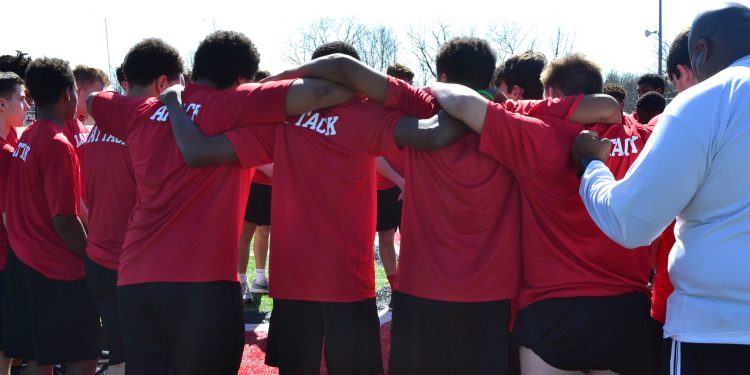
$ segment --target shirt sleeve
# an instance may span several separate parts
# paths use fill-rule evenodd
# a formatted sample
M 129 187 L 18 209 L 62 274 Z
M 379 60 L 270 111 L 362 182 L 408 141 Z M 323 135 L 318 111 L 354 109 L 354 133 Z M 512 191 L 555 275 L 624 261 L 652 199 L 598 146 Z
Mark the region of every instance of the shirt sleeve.
M 359 112 L 361 115 L 360 119 L 357 123 L 360 128 L 360 134 L 364 135 L 362 138 L 366 148 L 372 156 L 377 156 L 394 153 L 400 150 L 395 140 L 395 128 L 399 121 L 404 116 L 400 111 L 386 108 L 380 105 L 368 101 L 361 104 L 362 108 Z
M 286 99 L 293 80 L 285 80 L 261 84 L 253 83 L 238 86 L 233 95 L 232 102 L 238 106 L 237 121 L 233 124 L 227 124 L 231 126 L 244 126 L 254 124 L 260 124 L 280 122 L 286 121 Z
M 136 115 L 135 111 L 139 104 L 144 101 L 143 99 L 137 100 L 112 92 L 100 92 L 93 98 L 91 106 L 91 114 L 94 118 L 99 129 L 104 132 L 125 140 L 127 139 L 129 121 Z
M 590 215 L 600 229 L 612 239 L 625 247 L 632 248 L 647 245 L 655 239 L 689 203 L 704 180 L 708 165 L 708 147 L 694 128 L 673 116 L 664 116 L 640 156 L 630 168 L 622 180 L 616 181 L 607 167 L 601 162 L 590 163 L 582 179 L 579 192 Z
M 513 171 L 517 178 L 521 178 L 537 167 L 542 156 L 545 152 L 545 147 L 551 135 L 551 127 L 542 120 L 506 111 L 501 104 L 489 103 L 480 140 L 480 151 L 495 159 Z
M 225 133 L 224 134 L 234 149 L 241 166 L 246 169 L 268 164 L 273 163 L 275 136 L 279 125 L 273 124 L 260 124 L 234 129 Z
M 0 149 L 0 213 L 6 212 L 6 195 L 8 179 L 9 169 L 12 157 L 12 153 L 10 150 L 10 146 L 6 146 Z
M 51 218 L 60 215 L 78 215 L 79 209 L 79 200 L 81 188 L 79 177 L 79 166 L 78 161 L 72 146 L 56 138 L 52 143 L 51 149 L 46 152 L 43 167 L 43 186 Z
M 385 105 L 386 107 L 398 110 L 405 114 L 422 119 L 430 118 L 439 112 L 440 108 L 438 100 L 422 89 L 412 86 L 401 80 L 388 76 Z

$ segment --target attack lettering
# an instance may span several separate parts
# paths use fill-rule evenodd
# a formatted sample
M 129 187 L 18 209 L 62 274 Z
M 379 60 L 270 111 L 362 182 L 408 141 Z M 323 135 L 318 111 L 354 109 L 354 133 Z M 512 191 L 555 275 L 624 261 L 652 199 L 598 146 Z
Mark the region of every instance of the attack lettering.
M 610 139 L 613 145 L 611 155 L 609 156 L 629 156 L 632 154 L 637 154 L 639 151 L 635 143 L 639 136 L 633 136 L 628 138 L 620 139 L 621 138 Z
M 165 122 L 169 119 L 169 114 L 166 105 L 162 105 L 150 118 L 150 120 L 160 122 Z M 186 112 L 193 122 L 198 114 L 201 104 L 191 103 L 184 105 Z
M 127 146 L 125 142 L 114 136 L 106 133 L 102 133 L 98 127 L 94 127 L 88 136 L 87 143 L 101 142 L 105 142 L 117 144 L 124 146 Z
M 12 155 L 13 157 L 22 159 L 22 160 L 26 161 L 28 155 L 31 149 L 31 148 L 28 144 L 24 143 L 19 143 L 15 149 Z
M 331 136 L 336 135 L 335 125 L 339 118 L 339 116 L 322 117 L 319 112 L 311 113 L 313 112 L 308 112 L 301 115 L 298 120 L 294 125 L 314 131 L 325 136 Z

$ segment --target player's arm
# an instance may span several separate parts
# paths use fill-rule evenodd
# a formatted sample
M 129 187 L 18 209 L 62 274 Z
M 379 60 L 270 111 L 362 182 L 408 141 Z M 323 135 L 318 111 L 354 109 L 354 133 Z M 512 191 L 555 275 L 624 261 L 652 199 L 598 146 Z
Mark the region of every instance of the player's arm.
M 287 94 L 285 106 L 286 117 L 299 115 L 314 110 L 335 106 L 350 100 L 355 96 L 354 92 L 336 83 L 326 80 L 311 78 L 297 79 L 291 85 Z
M 183 87 L 175 85 L 162 92 L 160 99 L 167 107 L 169 113 L 171 126 L 174 138 L 186 163 L 192 167 L 201 167 L 236 162 L 237 155 L 231 144 L 223 134 L 208 137 L 202 134 L 195 124 L 187 114 L 182 105 L 181 94 Z
M 376 168 L 377 172 L 387 179 L 395 184 L 403 191 L 404 187 L 404 178 L 399 174 L 393 168 L 384 157 L 380 156 L 376 158 Z
M 342 54 L 333 54 L 318 58 L 307 63 L 268 78 L 262 81 L 267 81 L 291 79 L 305 77 L 320 78 L 338 83 L 350 89 L 368 96 L 372 100 L 381 104 L 385 102 L 387 83 L 387 76 L 371 68 L 357 60 L 349 56 Z
M 101 93 L 99 92 L 92 92 L 87 96 L 86 101 L 87 113 L 91 114 L 92 112 L 92 105 L 93 101 L 97 94 Z
M 485 119 L 489 101 L 475 91 L 463 85 L 443 83 L 434 83 L 430 89 L 432 95 L 436 97 L 444 111 L 464 123 L 475 132 L 481 133 Z
M 267 165 L 262 165 L 257 167 L 256 169 L 261 172 L 263 173 L 270 178 L 273 178 L 273 164 L 265 164 Z
M 57 234 L 63 241 L 66 247 L 77 256 L 81 258 L 85 258 L 85 251 L 87 244 L 87 237 L 82 223 L 77 215 L 58 215 L 53 218 L 54 228 Z
M 569 118 L 570 121 L 576 122 L 582 124 L 591 124 L 595 123 L 608 124 L 619 124 L 622 120 L 622 114 L 620 110 L 618 102 L 611 96 L 602 94 L 584 95 L 580 104 Z
M 428 119 L 420 119 L 406 116 L 401 118 L 396 126 L 394 135 L 397 144 L 401 147 L 407 147 L 419 149 L 436 150 L 447 146 L 453 143 L 468 133 L 469 128 L 461 122 L 444 111 L 440 111 L 438 114 Z

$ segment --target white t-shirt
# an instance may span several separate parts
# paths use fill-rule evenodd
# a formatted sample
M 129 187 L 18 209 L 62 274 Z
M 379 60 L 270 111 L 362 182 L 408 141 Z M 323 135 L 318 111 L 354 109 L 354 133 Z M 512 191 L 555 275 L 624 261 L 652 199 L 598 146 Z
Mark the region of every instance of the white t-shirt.
M 666 109 L 640 156 L 622 180 L 616 181 L 603 163 L 591 162 L 582 180 L 580 193 L 590 214 L 599 227 L 612 239 L 627 247 L 641 246 L 652 242 L 676 216 L 676 242 L 669 258 L 669 274 L 676 291 L 668 299 L 665 335 L 681 342 L 750 344 L 750 56 L 746 56 L 709 79 L 679 95 Z

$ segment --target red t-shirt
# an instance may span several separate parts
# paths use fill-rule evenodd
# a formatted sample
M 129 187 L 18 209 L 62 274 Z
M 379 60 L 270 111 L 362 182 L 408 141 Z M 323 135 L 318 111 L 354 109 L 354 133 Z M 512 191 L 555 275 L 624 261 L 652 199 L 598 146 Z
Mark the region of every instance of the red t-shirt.
M 357 98 L 341 105 L 288 119 L 288 124 L 274 128 L 248 127 L 227 133 L 227 137 L 237 151 L 240 162 L 249 167 L 258 157 L 258 149 L 274 156 L 274 185 L 271 221 L 272 226 L 269 271 L 269 290 L 272 298 L 313 301 L 338 302 L 358 301 L 375 297 L 373 239 L 375 234 L 376 194 L 374 157 L 397 149 L 394 138 L 395 127 L 402 114 L 362 99 Z
M 491 158 L 479 152 L 479 135 L 470 133 L 452 145 L 436 151 L 406 149 L 406 184 L 401 227 L 401 250 L 398 263 L 399 291 L 422 298 L 458 302 L 476 302 L 514 298 L 517 290 L 520 242 L 520 198 L 514 179 L 508 170 Z M 424 91 L 389 77 L 386 105 L 420 118 L 432 117 L 439 109 L 437 101 Z
M 403 150 L 396 150 L 396 151 L 383 155 L 384 158 L 390 165 L 400 176 L 404 177 L 405 173 L 406 156 L 406 152 Z M 396 186 L 393 182 L 382 175 L 378 173 L 377 176 L 377 190 L 383 190 L 392 188 Z
M 523 244 L 522 281 L 519 296 L 520 308 L 544 299 L 580 296 L 606 296 L 637 292 L 648 293 L 647 284 L 650 274 L 648 249 L 629 250 L 618 245 L 601 232 L 588 214 L 578 194 L 579 182 L 576 177 L 576 168 L 570 156 L 572 141 L 585 127 L 579 124 L 546 116 L 531 118 L 508 112 L 500 105 L 491 103 L 485 120 L 480 149 L 508 167 L 514 174 L 520 186 L 522 198 L 522 238 Z M 606 164 L 617 174 L 635 161 L 638 152 L 614 152 Z M 616 136 L 621 133 L 630 134 L 620 125 L 597 129 L 606 136 Z
M 83 160 L 83 155 L 82 146 L 86 143 L 87 137 L 89 132 L 82 122 L 76 119 L 65 121 L 63 132 L 70 142 L 74 147 L 79 160 Z
M 651 314 L 652 318 L 662 323 L 665 323 L 666 315 L 667 299 L 674 289 L 668 274 L 668 258 L 672 248 L 676 240 L 674 234 L 675 222 L 672 222 L 661 235 L 658 248 L 656 250 L 657 264 L 653 282 Z
M 130 98 L 111 93 L 99 93 L 92 103 L 92 114 L 95 119 L 101 118 L 126 119 L 125 121 L 97 122 L 100 130 L 127 142 L 135 174 L 136 186 L 136 202 L 125 237 L 120 262 L 118 286 L 149 282 L 182 282 L 237 281 L 237 244 L 253 169 L 245 170 L 237 163 L 201 168 L 193 168 L 186 165 L 173 137 L 166 108 L 155 99 Z M 209 136 L 216 135 L 242 125 L 285 121 L 285 100 L 291 80 L 265 84 L 246 84 L 233 89 L 217 90 L 204 85 L 188 84 L 183 93 L 186 109 L 203 133 Z M 250 167 L 272 162 L 267 160 Z
M 255 183 L 266 185 L 272 185 L 272 178 L 265 174 L 265 173 L 258 169 L 255 173 L 252 182 Z
M 91 260 L 102 266 L 113 270 L 117 270 L 130 214 L 135 204 L 136 194 L 134 171 L 126 143 L 119 138 L 101 131 L 95 126 L 88 136 L 87 142 L 80 148 L 85 151 L 82 163 L 82 169 L 84 176 L 84 199 L 89 211 L 88 239 L 87 254 Z M 106 112 L 98 112 L 97 123 L 123 121 L 119 118 L 114 118 Z
M 12 154 L 18 143 L 18 138 L 15 128 L 11 128 L 11 129 L 5 140 L 0 137 L 0 147 L 3 149 L 0 152 L 0 213 L 6 212 L 6 195 L 10 164 L 12 159 Z M 0 228 L 0 271 L 5 269 L 7 257 L 7 249 L 9 245 L 7 231 L 5 225 L 1 225 Z
M 68 281 L 84 278 L 84 268 L 82 259 L 78 257 L 67 247 L 54 229 L 53 218 L 58 215 L 78 215 L 81 191 L 79 162 L 74 147 L 56 124 L 45 120 L 37 120 L 23 134 L 13 154 L 9 172 L 6 199 L 8 237 L 16 256 L 24 263 L 49 279 Z

